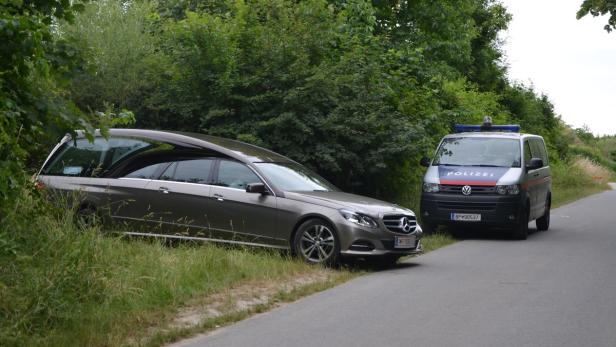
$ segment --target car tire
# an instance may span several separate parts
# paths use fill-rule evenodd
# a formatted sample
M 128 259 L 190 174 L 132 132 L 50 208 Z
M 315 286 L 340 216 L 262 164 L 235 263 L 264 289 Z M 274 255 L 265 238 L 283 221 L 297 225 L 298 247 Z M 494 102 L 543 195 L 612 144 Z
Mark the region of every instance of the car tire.
M 76 211 L 75 216 L 75 221 L 78 227 L 86 229 L 94 227 L 101 224 L 101 219 L 98 213 L 94 207 L 88 205 L 80 208 Z
M 330 266 L 337 265 L 340 257 L 340 245 L 338 237 L 334 228 L 328 223 L 321 219 L 310 219 L 299 226 L 297 231 L 294 236 L 293 245 L 293 249 L 294 253 L 306 262 L 312 264 L 322 264 Z
M 528 235 L 529 213 L 527 210 L 524 210 L 521 215 L 519 224 L 514 227 L 513 234 L 513 238 L 517 240 L 526 240 Z
M 547 202 L 546 203 L 546 210 L 543 216 L 537 219 L 536 222 L 536 226 L 538 231 L 546 231 L 549 229 L 550 223 L 550 216 L 551 202 L 551 198 L 548 198 Z

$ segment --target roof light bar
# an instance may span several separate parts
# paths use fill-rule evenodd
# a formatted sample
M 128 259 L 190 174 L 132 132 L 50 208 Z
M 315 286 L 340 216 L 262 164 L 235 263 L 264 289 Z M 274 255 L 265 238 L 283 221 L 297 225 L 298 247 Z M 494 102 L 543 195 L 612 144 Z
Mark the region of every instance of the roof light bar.
M 495 132 L 493 131 L 510 132 L 516 132 L 516 133 L 520 132 L 520 125 L 492 125 L 492 121 L 490 117 L 485 117 L 483 125 L 469 125 L 457 124 L 454 126 L 454 130 L 456 133 L 467 132 L 475 132 L 488 131 Z

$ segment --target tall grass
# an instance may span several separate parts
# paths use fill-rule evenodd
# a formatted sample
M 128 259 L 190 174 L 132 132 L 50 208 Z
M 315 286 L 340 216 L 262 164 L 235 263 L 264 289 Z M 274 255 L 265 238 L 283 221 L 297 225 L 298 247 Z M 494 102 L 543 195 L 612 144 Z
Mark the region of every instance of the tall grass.
M 611 171 L 589 160 L 585 160 L 579 157 L 575 157 L 565 162 L 551 162 L 551 168 L 553 181 L 552 186 L 552 206 L 556 207 L 583 197 L 595 193 L 608 189 L 607 181 L 609 176 L 611 175 Z
M 205 295 L 225 289 L 243 281 L 276 279 L 321 269 L 288 259 L 281 253 L 247 249 L 228 249 L 207 245 L 196 247 L 187 244 L 171 247 L 155 242 L 139 240 L 128 241 L 118 237 L 102 235 L 97 228 L 81 228 L 73 222 L 73 212 L 53 209 L 29 192 L 25 192 L 13 210 L 4 216 L 0 237 L 0 266 L 0 346 L 96 346 L 121 345 L 138 332 L 154 326 L 174 312 L 175 308 L 196 295 Z

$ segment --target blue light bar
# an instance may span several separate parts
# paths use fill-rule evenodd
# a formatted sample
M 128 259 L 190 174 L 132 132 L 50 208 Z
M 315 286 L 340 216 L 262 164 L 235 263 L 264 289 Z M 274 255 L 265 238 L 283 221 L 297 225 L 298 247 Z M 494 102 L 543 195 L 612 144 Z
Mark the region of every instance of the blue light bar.
M 490 125 L 492 126 L 486 125 L 469 125 L 457 124 L 454 126 L 454 130 L 456 133 L 467 132 L 495 131 L 508 132 L 520 132 L 520 125 Z

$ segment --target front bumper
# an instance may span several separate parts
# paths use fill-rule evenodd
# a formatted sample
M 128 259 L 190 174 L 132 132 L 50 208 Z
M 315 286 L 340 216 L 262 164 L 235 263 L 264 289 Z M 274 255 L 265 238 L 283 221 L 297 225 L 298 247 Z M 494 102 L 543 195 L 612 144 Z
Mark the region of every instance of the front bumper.
M 373 229 L 356 226 L 344 220 L 341 220 L 336 223 L 341 246 L 340 251 L 343 256 L 356 256 L 360 257 L 365 256 L 399 255 L 403 256 L 417 254 L 422 252 L 421 238 L 423 234 L 419 226 L 415 231 L 409 234 L 394 233 L 388 230 L 383 226 Z M 414 245 L 410 248 L 394 248 L 395 236 L 404 237 L 414 237 Z
M 496 226 L 508 227 L 513 226 L 519 223 L 520 216 L 524 206 L 525 197 L 523 193 L 513 196 L 487 195 L 474 195 L 467 196 L 456 194 L 432 193 L 423 193 L 421 199 L 420 211 L 422 222 L 434 225 L 444 225 L 456 224 Z M 481 221 L 477 222 L 461 222 L 452 220 L 452 213 L 464 213 L 481 214 Z

